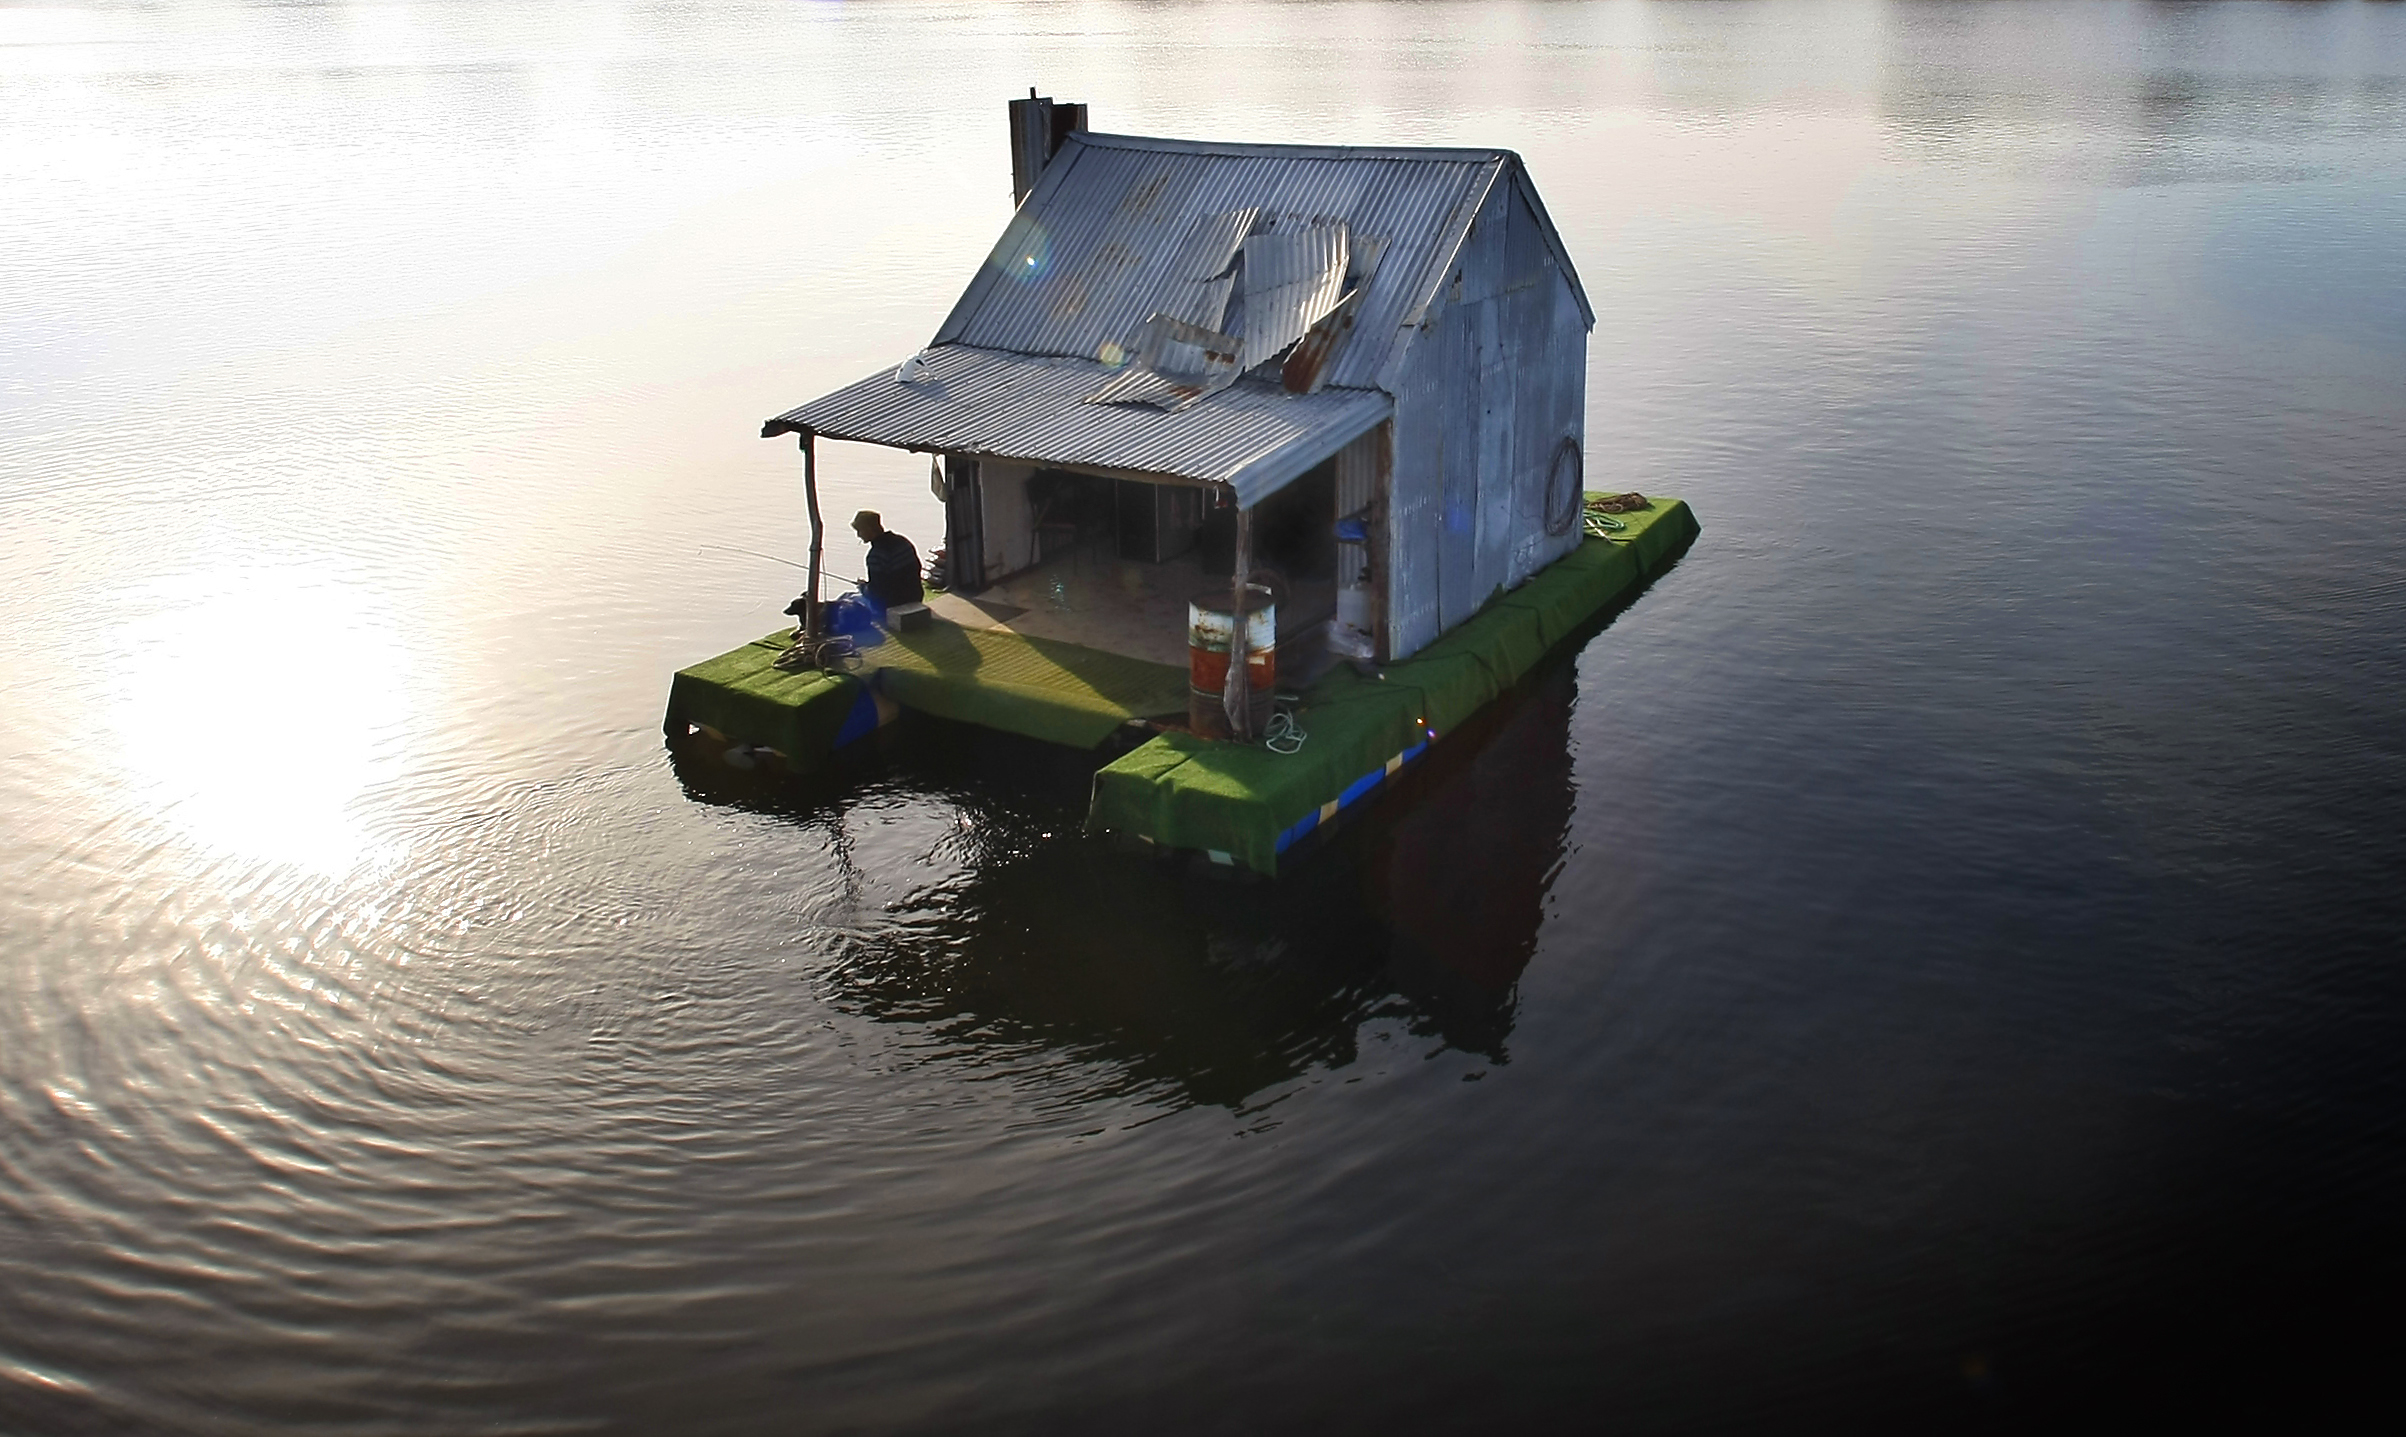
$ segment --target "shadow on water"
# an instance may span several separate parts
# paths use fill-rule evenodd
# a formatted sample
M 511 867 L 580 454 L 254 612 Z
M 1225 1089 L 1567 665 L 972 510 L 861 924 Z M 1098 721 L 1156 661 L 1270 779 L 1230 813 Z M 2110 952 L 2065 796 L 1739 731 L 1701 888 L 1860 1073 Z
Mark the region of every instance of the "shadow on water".
M 900 790 L 954 804 L 967 842 L 962 866 L 832 934 L 828 978 L 835 1003 L 878 1021 L 912 1025 L 968 1061 L 1004 1069 L 1074 1062 L 1095 1079 L 1082 1096 L 1150 1095 L 1244 1111 L 1304 1074 L 1353 1065 L 1366 1024 L 1391 1023 L 1410 1037 L 1505 1065 L 1518 1005 L 1518 980 L 1534 953 L 1549 890 L 1562 865 L 1574 800 L 1569 736 L 1579 650 L 1642 590 L 1642 585 L 1570 637 L 1531 674 L 1401 774 L 1381 797 L 1321 839 L 1276 882 L 1238 882 L 1122 851 L 1080 833 L 1095 756 L 913 714 L 825 770 L 786 779 L 731 769 L 698 737 L 670 749 L 689 797 L 774 816 L 830 841 L 832 862 L 853 866 L 843 815 L 870 794 Z

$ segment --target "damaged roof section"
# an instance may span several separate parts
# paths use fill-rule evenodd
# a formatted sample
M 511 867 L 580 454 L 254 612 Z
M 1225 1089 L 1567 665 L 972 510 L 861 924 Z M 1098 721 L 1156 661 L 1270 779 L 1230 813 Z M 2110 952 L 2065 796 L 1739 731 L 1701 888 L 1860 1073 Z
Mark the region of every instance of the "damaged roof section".
M 1350 251 L 1347 227 L 1341 222 L 1319 222 L 1243 237 L 1240 245 L 1224 247 L 1227 215 L 1213 215 L 1197 228 L 1201 241 L 1190 241 L 1184 253 L 1197 265 L 1228 250 L 1223 272 L 1190 280 L 1175 272 L 1165 301 L 1186 311 L 1155 310 L 1122 344 L 1105 343 L 1099 359 L 1107 366 L 1124 363 L 1129 367 L 1086 398 L 1089 403 L 1136 403 L 1176 409 L 1234 383 L 1239 375 L 1276 362 L 1343 303 Z M 1321 347 L 1330 351 L 1341 331 L 1329 329 Z M 1316 380 L 1320 366 L 1305 371 Z
M 1123 353 L 1119 346 L 1107 346 L 1104 367 L 1125 363 L 1126 367 L 1085 399 L 1089 403 L 1143 404 L 1167 409 L 1180 407 L 1232 385 L 1243 371 L 1241 343 L 1229 335 L 1156 312 L 1131 337 Z
M 1323 222 L 1250 237 L 1242 248 L 1242 318 L 1243 367 L 1249 369 L 1279 356 L 1336 307 L 1341 296 L 1349 254 L 1349 231 L 1343 222 Z

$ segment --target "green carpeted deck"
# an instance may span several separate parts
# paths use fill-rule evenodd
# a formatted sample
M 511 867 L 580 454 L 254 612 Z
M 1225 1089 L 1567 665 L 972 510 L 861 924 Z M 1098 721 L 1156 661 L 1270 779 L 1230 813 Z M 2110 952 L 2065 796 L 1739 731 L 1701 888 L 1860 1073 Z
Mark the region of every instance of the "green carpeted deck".
M 1188 700 L 1188 675 L 1184 669 L 996 629 L 970 629 L 939 620 L 912 633 L 891 635 L 861 651 L 864 672 L 873 674 L 879 692 L 901 705 L 948 718 L 1080 748 L 1093 748 L 1129 719 L 1184 715 Z
M 1275 874 L 1279 854 L 1380 783 L 1527 673 L 1545 653 L 1616 597 L 1669 559 L 1699 530 L 1684 502 L 1658 498 L 1648 509 L 1623 516 L 1627 530 L 1609 540 L 1591 539 L 1407 660 L 1386 666 L 1372 679 L 1340 667 L 1308 690 L 1296 718 L 1308 737 L 1299 752 L 1283 755 L 1259 746 L 1199 740 L 1183 732 L 1158 736 L 1096 773 L 1088 824 L 1090 831 L 1121 833 L 1163 847 L 1207 852 L 1217 861 Z
M 1280 853 L 1360 799 L 1531 670 L 1550 649 L 1679 551 L 1699 530 L 1685 502 L 1659 498 L 1645 510 L 1622 516 L 1626 529 L 1610 539 L 1591 539 L 1410 658 L 1367 676 L 1341 666 L 1310 686 L 1296 715 L 1308 738 L 1297 753 L 1198 739 L 1181 730 L 1154 737 L 1096 773 L 1087 828 L 1134 837 L 1156 846 L 1209 853 L 1215 861 L 1275 874 Z M 855 674 L 787 674 L 772 667 L 788 636 L 782 631 L 676 674 L 667 721 L 675 734 L 689 721 L 806 763 L 874 729 L 882 719 L 878 698 L 936 715 L 1079 748 L 1094 748 L 1130 719 L 1183 716 L 1188 698 L 1185 670 L 1066 643 L 941 622 L 866 645 Z
M 1001 630 L 969 629 L 937 619 L 924 629 L 901 635 L 871 634 L 850 674 L 786 673 L 772 664 L 791 636 L 781 631 L 678 673 L 672 684 L 668 724 L 699 723 L 742 742 L 775 749 L 796 762 L 811 761 L 877 726 L 875 694 L 907 708 L 1077 748 L 1093 748 L 1129 719 L 1184 715 L 1187 704 L 1187 671 L 1059 641 L 1031 638 Z
M 684 733 L 686 723 L 698 724 L 745 743 L 774 749 L 796 764 L 813 762 L 852 736 L 845 729 L 868 692 L 858 679 L 814 671 L 790 674 L 772 666 L 790 639 L 791 630 L 784 630 L 678 672 L 672 682 L 665 726 L 672 735 Z M 874 727 L 874 703 L 869 727 Z

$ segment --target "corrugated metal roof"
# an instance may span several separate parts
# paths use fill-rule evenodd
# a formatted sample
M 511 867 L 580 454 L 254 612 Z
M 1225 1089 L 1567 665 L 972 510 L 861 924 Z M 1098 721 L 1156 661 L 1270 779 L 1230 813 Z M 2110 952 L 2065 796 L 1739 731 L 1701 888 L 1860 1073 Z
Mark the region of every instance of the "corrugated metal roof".
M 1594 316 L 1560 240 L 1516 157 L 1510 150 L 1250 145 L 1076 133 L 1065 141 L 903 384 L 889 369 L 770 421 L 764 434 L 801 429 L 887 445 L 1226 482 L 1250 505 L 1393 412 L 1387 393 L 1430 305 L 1440 296 L 1475 217 L 1501 184 L 1522 189 L 1588 323 Z M 1303 395 L 1251 377 L 1223 389 L 1222 360 L 1183 352 L 1142 327 L 1156 313 L 1242 342 L 1242 370 L 1307 333 L 1287 367 Z M 1131 364 L 1142 345 L 1155 363 Z
M 1158 309 L 1209 325 L 1172 298 L 1185 296 L 1201 277 L 1191 272 L 1206 238 L 1225 244 L 1226 219 L 1252 210 L 1254 230 L 1340 221 L 1356 247 L 1381 252 L 1357 314 L 1354 334 L 1332 361 L 1326 382 L 1337 387 L 1372 388 L 1404 326 L 1427 300 L 1481 197 L 1519 161 L 1510 151 L 1229 144 L 1081 133 L 1069 136 L 934 339 L 1036 355 L 1095 357 L 1106 344 L 1124 346 L 1139 324 Z
M 1277 385 L 1248 378 L 1175 411 L 1084 402 L 1112 372 L 1096 360 L 1014 354 L 959 345 L 941 345 L 918 355 L 918 378 L 906 384 L 889 368 L 787 413 L 764 426 L 764 436 L 807 429 L 825 436 L 909 448 L 1230 484 L 1248 507 L 1383 421 L 1393 406 L 1385 393 L 1329 387 L 1311 395 L 1290 394 Z

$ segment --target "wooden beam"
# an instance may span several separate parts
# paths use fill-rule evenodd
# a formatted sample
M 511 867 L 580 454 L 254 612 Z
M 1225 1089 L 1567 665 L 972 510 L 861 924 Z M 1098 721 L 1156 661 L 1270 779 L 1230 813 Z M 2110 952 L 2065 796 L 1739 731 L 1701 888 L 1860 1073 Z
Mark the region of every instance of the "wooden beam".
M 1253 510 L 1248 507 L 1238 507 L 1231 606 L 1232 622 L 1228 673 L 1223 692 L 1223 705 L 1228 719 L 1230 736 L 1239 741 L 1251 740 L 1249 649 L 1247 630 L 1247 608 L 1251 563 Z
M 820 599 L 824 532 L 815 471 L 815 437 L 812 431 L 805 429 L 800 432 L 799 440 L 805 463 L 805 482 L 807 509 L 811 532 L 808 556 L 808 589 L 803 626 L 806 637 L 815 640 L 822 635 Z

